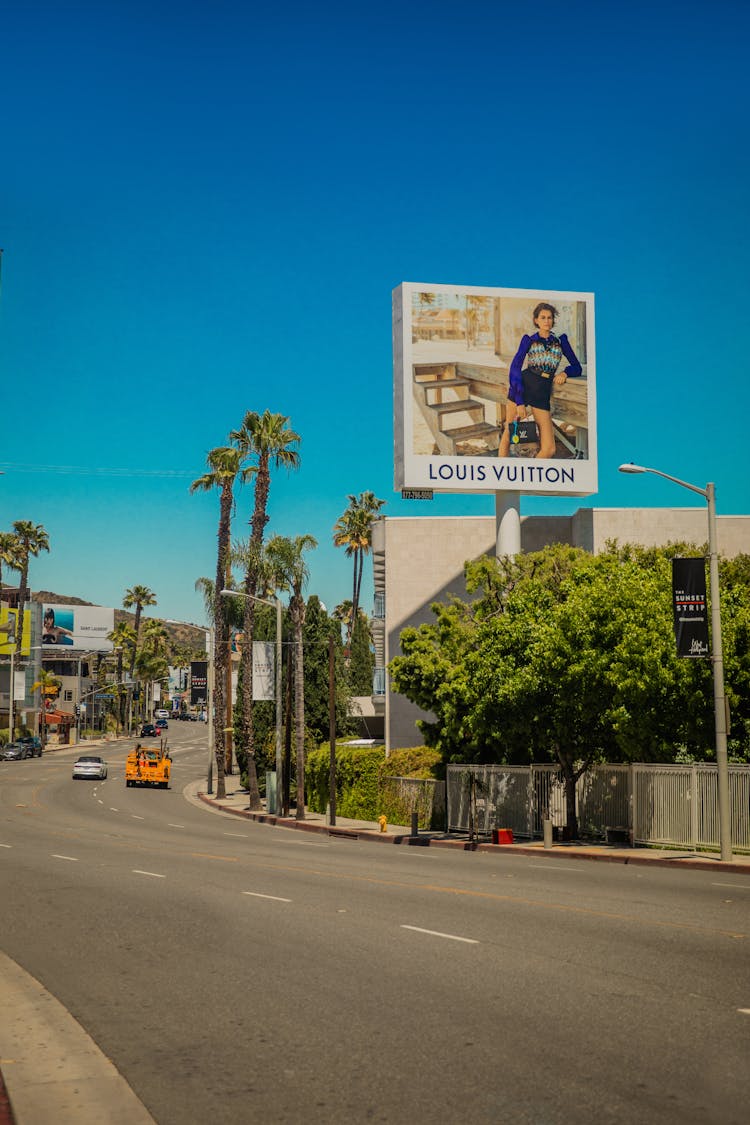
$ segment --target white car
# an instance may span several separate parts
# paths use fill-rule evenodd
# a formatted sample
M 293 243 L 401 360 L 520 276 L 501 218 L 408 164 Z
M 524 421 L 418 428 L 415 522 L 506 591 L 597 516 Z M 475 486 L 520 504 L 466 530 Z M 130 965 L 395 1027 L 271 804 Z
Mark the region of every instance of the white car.
M 170 717 L 170 712 L 165 709 L 157 709 L 154 713 L 155 719 L 161 719 L 168 720 Z
M 101 757 L 95 756 L 82 756 L 77 759 L 73 766 L 72 779 L 100 779 L 102 780 L 107 778 L 107 764 Z

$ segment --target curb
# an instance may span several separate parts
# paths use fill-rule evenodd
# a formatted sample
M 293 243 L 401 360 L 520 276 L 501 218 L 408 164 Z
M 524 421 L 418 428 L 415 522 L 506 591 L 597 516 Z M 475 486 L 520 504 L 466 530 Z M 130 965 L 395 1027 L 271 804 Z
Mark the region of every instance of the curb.
M 403 846 L 443 848 L 494 855 L 506 853 L 556 860 L 577 860 L 639 866 L 654 866 L 750 875 L 750 863 L 723 862 L 718 858 L 704 858 L 694 855 L 675 854 L 674 858 L 660 855 L 613 853 L 576 850 L 565 847 L 549 849 L 512 844 L 493 844 L 459 840 L 441 839 L 425 834 L 414 837 L 409 834 L 381 833 L 370 829 L 333 826 L 263 812 L 231 808 L 200 791 L 196 795 L 201 802 L 223 812 L 262 824 L 352 839 Z
M 0 1125 L 16 1125 L 16 1121 L 1 1071 L 0 1072 Z

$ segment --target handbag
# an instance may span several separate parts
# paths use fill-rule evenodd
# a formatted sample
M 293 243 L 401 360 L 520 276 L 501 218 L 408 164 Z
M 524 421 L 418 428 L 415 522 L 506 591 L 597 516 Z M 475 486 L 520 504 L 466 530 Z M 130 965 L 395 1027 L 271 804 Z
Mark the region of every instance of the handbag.
M 534 443 L 539 442 L 538 429 L 537 424 L 531 419 L 523 419 L 509 423 L 510 433 L 510 445 Z

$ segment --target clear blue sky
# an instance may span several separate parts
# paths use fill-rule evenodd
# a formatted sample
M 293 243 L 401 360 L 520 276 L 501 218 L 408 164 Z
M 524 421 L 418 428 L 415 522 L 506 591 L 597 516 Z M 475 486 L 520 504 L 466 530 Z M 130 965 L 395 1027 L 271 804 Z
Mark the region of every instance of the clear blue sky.
M 619 475 L 621 461 L 639 460 L 701 485 L 716 480 L 719 514 L 747 513 L 748 325 L 748 7 L 746 3 L 510 4 L 382 3 L 360 12 L 357 5 L 332 4 L 81 0 L 68 6 L 27 0 L 1 15 L 3 132 L 0 186 L 0 245 L 4 248 L 0 328 L 0 529 L 20 518 L 45 524 L 53 551 L 31 565 L 31 584 L 114 606 L 136 582 L 156 591 L 160 616 L 205 620 L 194 580 L 214 573 L 218 498 L 187 494 L 211 447 L 222 444 L 248 408 L 286 413 L 303 439 L 301 471 L 272 478 L 269 533 L 316 535 L 310 586 L 331 607 L 350 594 L 350 563 L 331 543 L 331 529 L 349 494 L 369 489 L 387 500 L 387 514 L 492 514 L 492 496 L 443 496 L 429 505 L 404 502 L 393 492 L 391 290 L 402 281 L 596 292 L 600 492 L 584 501 L 524 498 L 522 511 L 561 513 L 585 506 L 691 506 L 690 494 L 655 478 Z M 249 490 L 238 495 L 236 533 L 241 535 L 253 501 Z M 723 422 L 721 439 L 709 436 L 712 420 Z

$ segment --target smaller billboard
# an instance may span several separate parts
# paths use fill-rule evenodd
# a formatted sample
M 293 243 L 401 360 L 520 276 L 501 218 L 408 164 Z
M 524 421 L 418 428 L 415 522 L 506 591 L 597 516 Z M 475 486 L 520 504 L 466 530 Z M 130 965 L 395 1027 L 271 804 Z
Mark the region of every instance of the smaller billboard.
M 192 661 L 190 665 L 190 705 L 205 704 L 207 697 L 207 678 L 208 666 L 207 661 Z
M 705 559 L 701 557 L 674 558 L 672 562 L 674 630 L 678 656 L 687 658 L 706 657 L 710 656 L 708 628 Z
M 62 647 L 88 651 L 112 652 L 114 643 L 107 636 L 114 630 L 114 609 L 96 606 L 43 603 L 42 643 L 45 649 Z
M 18 643 L 18 610 L 9 608 L 5 605 L 0 605 L 0 654 L 9 655 L 13 654 L 25 656 L 30 655 L 31 631 L 31 612 L 26 612 L 23 616 L 23 631 L 19 648 Z

